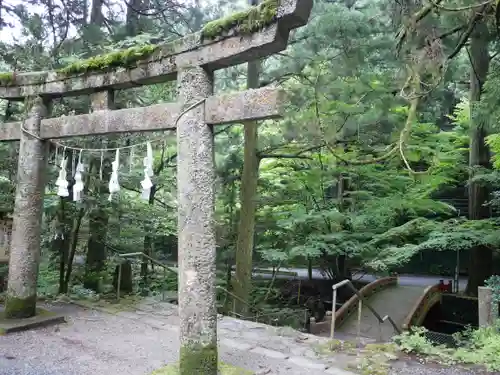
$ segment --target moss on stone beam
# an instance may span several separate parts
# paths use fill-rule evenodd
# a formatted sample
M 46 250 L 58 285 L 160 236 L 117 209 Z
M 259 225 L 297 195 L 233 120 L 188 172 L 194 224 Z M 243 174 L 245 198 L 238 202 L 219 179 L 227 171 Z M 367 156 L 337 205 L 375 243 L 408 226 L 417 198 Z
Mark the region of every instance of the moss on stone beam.
M 127 68 L 134 67 L 137 63 L 139 61 L 143 60 L 153 54 L 158 47 L 157 45 L 147 44 L 148 45 L 136 46 L 123 50 L 115 51 L 105 54 L 99 55 L 83 60 L 74 62 L 58 70 L 58 73 L 69 75 L 93 72 L 105 71 L 109 69 L 120 67 Z
M 246 10 L 232 14 L 224 18 L 212 21 L 206 24 L 202 30 L 202 38 L 207 39 L 213 39 L 234 28 L 237 34 L 249 34 L 258 31 L 275 22 L 279 5 L 279 0 L 264 0 L 263 2 Z
M 36 312 L 36 305 L 37 299 L 36 295 L 25 298 L 19 298 L 7 295 L 5 303 L 5 309 L 4 314 L 5 318 L 10 319 L 21 319 L 30 317 L 35 316 Z
M 204 346 L 200 345 L 187 345 L 180 348 L 179 375 L 207 374 L 205 375 L 217 374 L 218 364 L 218 354 L 216 345 L 208 345 Z
M 13 72 L 0 72 L 0 85 L 3 86 L 9 86 L 14 84 L 15 82 L 15 76 Z

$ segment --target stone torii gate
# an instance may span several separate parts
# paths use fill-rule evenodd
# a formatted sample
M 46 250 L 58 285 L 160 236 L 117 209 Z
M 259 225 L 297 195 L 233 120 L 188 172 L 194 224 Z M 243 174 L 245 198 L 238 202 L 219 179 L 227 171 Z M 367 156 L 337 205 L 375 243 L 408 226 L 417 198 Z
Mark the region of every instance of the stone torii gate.
M 179 288 L 180 342 L 180 374 L 217 374 L 217 323 L 215 279 L 214 186 L 214 158 L 212 125 L 232 123 L 278 117 L 282 114 L 283 92 L 273 88 L 256 89 L 225 95 L 213 96 L 213 74 L 215 70 L 261 58 L 286 49 L 290 30 L 307 24 L 313 0 L 266 0 L 253 9 L 207 24 L 203 30 L 171 43 L 156 46 L 137 58 L 128 56 L 127 67 L 111 64 L 103 68 L 99 57 L 84 61 L 58 71 L 11 74 L 0 73 L 0 98 L 20 101 L 29 99 L 32 105 L 27 119 L 23 122 L 3 124 L 0 141 L 20 141 L 17 185 L 9 266 L 8 289 L 5 310 L 8 317 L 29 317 L 35 315 L 42 209 L 45 181 L 48 140 L 80 136 L 101 135 L 124 132 L 141 132 L 173 129 L 177 130 Z M 148 84 L 164 82 L 177 78 L 179 98 L 177 103 L 159 104 L 143 108 L 113 110 L 113 91 Z M 48 118 L 51 99 L 60 97 L 90 95 L 93 113 L 66 117 Z

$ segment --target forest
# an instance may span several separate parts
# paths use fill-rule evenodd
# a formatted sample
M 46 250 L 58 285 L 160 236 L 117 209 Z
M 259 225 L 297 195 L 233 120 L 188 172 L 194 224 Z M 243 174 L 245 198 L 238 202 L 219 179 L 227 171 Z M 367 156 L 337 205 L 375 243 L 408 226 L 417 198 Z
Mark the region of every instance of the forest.
M 264 60 L 216 71 L 215 89 L 216 93 L 276 85 L 286 90 L 288 101 L 285 118 L 215 128 L 217 248 L 219 283 L 230 292 L 235 312 L 248 314 L 248 306 L 277 296 L 273 283 L 252 283 L 252 269 L 304 268 L 311 275 L 316 268 L 333 281 L 352 277 L 359 272 L 380 275 L 396 272 L 439 275 L 450 279 L 459 274 L 468 278 L 466 294 L 476 296 L 478 286 L 489 285 L 500 295 L 499 229 L 500 137 L 500 78 L 499 45 L 500 9 L 495 1 L 464 0 L 449 2 L 438 0 L 316 0 L 308 25 L 295 31 L 287 50 Z M 74 138 L 51 148 L 44 206 L 42 257 L 39 282 L 40 294 L 86 296 L 110 292 L 118 253 L 142 252 L 159 261 L 175 264 L 177 257 L 176 141 L 174 132 Z M 156 45 L 199 30 L 209 34 L 210 21 L 248 8 L 246 1 L 64 0 L 4 1 L 0 1 L 0 72 L 0 83 L 7 84 L 17 72 L 90 70 L 93 55 L 102 55 L 109 60 L 141 53 Z M 4 219 L 12 216 L 16 184 L 18 143 L 0 143 L 0 212 Z M 115 96 L 115 108 L 141 107 L 176 100 L 176 82 L 120 90 Z M 133 276 L 144 295 L 175 286 L 177 280 L 162 275 L 145 257 Z M 80 202 L 57 194 L 62 154 L 70 160 L 66 168 L 72 190 L 77 161 L 83 159 L 83 198 Z M 119 173 L 121 191 L 109 201 L 108 184 L 114 152 L 76 151 L 70 147 L 90 149 L 121 148 L 125 150 Z M 80 97 L 54 101 L 52 116 L 88 113 L 89 101 Z M 147 196 L 140 196 L 147 140 L 152 143 L 153 185 Z M 4 122 L 24 120 L 27 110 L 23 103 L 2 101 L 0 107 Z M 272 7 L 276 0 L 264 0 L 259 7 Z

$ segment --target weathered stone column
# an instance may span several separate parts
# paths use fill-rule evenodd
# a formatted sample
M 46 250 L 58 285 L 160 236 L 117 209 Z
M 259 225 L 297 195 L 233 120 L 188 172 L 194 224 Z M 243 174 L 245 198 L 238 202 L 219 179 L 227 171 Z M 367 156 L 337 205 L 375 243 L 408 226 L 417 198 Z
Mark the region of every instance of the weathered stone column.
M 214 217 L 214 157 L 212 129 L 205 122 L 205 107 L 203 102 L 189 110 L 179 119 L 177 129 L 178 236 L 179 279 L 180 351 L 180 375 L 216 375 L 218 358 L 217 351 L 217 321 L 215 280 L 216 272 Z M 213 86 L 213 76 L 200 67 L 181 68 L 178 73 L 178 84 L 179 100 L 185 109 L 212 94 Z
M 498 304 L 494 303 L 493 298 L 493 292 L 492 288 L 486 287 L 478 287 L 478 307 L 479 323 L 479 327 L 485 327 L 492 326 L 499 317 Z
M 34 316 L 36 312 L 38 265 L 40 256 L 41 227 L 46 168 L 47 143 L 37 138 L 40 133 L 41 120 L 48 114 L 47 105 L 41 97 L 36 97 L 34 101 L 28 117 L 24 124 L 24 128 L 33 135 L 21 131 L 17 179 L 17 184 L 13 220 L 13 229 L 10 253 L 8 287 L 5 308 L 6 318 L 23 318 Z

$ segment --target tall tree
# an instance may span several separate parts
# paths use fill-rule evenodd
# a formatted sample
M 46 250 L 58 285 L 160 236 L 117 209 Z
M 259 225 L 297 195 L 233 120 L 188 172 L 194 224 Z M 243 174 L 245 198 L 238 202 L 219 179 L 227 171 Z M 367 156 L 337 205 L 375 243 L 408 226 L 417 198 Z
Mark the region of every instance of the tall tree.
M 486 21 L 481 17 L 475 24 L 474 30 L 470 37 L 470 96 L 470 112 L 471 116 L 470 133 L 469 158 L 470 176 L 468 192 L 469 206 L 469 220 L 476 220 L 490 218 L 490 207 L 485 204 L 489 201 L 489 187 L 483 183 L 473 180 L 478 168 L 490 168 L 490 155 L 488 146 L 485 141 L 486 135 L 486 127 L 480 116 L 476 116 L 476 107 L 481 98 L 483 87 L 487 77 L 490 63 L 489 48 L 490 33 Z M 485 280 L 492 275 L 493 251 L 489 246 L 479 245 L 471 249 L 467 290 L 468 295 L 477 295 L 479 286 L 483 286 Z
M 257 152 L 258 142 L 258 123 L 255 121 L 244 123 L 244 161 L 241 182 L 240 212 L 236 252 L 236 272 L 233 281 L 234 294 L 238 297 L 234 302 L 235 312 L 242 315 L 246 315 L 248 311 L 248 304 L 242 301 L 249 301 L 252 283 L 252 264 L 254 247 L 255 225 L 255 217 L 259 161 Z M 259 79 L 260 61 L 253 61 L 248 63 L 247 78 L 247 88 L 257 88 L 259 85 Z M 251 6 L 257 6 L 258 0 L 249 0 Z

